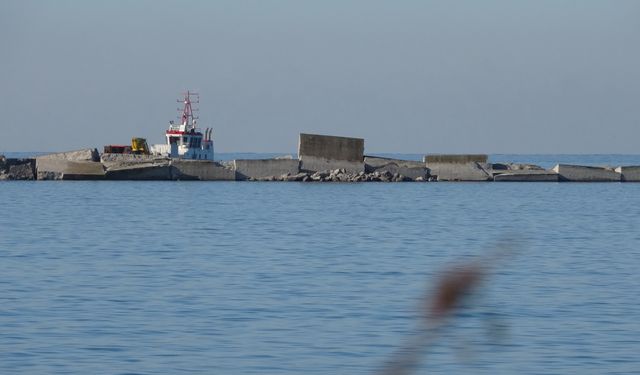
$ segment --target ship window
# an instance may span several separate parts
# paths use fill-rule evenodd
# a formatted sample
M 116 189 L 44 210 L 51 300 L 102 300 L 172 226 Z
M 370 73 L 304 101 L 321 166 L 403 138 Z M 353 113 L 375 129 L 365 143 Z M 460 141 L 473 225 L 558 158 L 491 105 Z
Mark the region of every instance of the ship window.
M 172 144 L 176 144 L 178 140 L 178 138 L 176 137 L 169 137 L 169 143 Z
M 189 137 L 185 136 L 184 138 L 183 136 L 183 144 L 187 144 Z

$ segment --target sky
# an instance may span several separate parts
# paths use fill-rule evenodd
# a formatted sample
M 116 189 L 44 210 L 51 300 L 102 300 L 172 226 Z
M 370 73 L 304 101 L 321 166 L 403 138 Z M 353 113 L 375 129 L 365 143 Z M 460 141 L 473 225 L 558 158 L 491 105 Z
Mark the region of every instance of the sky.
M 187 89 L 200 93 L 200 126 L 213 126 L 216 152 L 296 152 L 299 132 L 365 138 L 365 152 L 428 153 L 640 153 L 640 1 L 487 0 L 483 1 L 268 0 L 258 1 L 44 1 L 4 0 L 0 4 L 0 151 L 61 151 L 129 142 L 132 137 L 146 137 L 150 143 L 161 143 L 169 121 L 176 120 L 179 94 Z

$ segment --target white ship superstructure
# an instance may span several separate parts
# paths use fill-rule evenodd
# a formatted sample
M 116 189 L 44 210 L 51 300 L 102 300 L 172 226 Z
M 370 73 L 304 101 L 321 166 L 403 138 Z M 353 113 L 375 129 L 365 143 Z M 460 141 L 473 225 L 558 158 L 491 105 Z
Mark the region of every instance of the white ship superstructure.
M 166 143 L 154 145 L 150 148 L 153 154 L 167 156 L 175 158 L 198 160 L 213 160 L 214 156 L 214 150 L 212 138 L 212 128 L 206 128 L 203 133 L 196 126 L 198 117 L 194 117 L 194 111 L 198 111 L 192 107 L 192 103 L 199 104 L 199 95 L 188 91 L 184 95 L 184 99 L 177 102 L 183 102 L 183 106 L 179 124 L 175 124 L 174 121 L 170 121 L 169 128 L 165 133 Z M 193 102 L 192 97 L 195 99 Z

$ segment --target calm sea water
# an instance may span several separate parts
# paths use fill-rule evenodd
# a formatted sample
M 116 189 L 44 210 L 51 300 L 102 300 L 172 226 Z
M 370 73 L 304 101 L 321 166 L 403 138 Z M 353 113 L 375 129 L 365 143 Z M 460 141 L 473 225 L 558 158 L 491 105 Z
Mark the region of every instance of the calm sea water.
M 640 372 L 640 184 L 623 183 L 386 183 L 342 184 L 217 182 L 19 182 L 0 182 L 0 374 L 373 374 L 417 328 L 421 299 L 443 267 L 488 252 L 501 240 L 517 239 L 519 251 L 501 262 L 467 308 L 460 311 L 424 359 L 419 373 L 520 374 L 624 374 Z

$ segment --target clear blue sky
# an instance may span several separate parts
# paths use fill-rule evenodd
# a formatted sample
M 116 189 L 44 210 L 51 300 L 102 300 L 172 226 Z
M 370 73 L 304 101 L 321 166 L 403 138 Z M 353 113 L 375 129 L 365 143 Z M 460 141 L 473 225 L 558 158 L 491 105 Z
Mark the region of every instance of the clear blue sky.
M 56 151 L 128 142 L 133 135 L 147 137 L 151 143 L 160 142 L 168 121 L 176 118 L 177 96 L 186 88 L 201 92 L 200 125 L 213 125 L 217 151 L 293 152 L 300 132 L 364 137 L 367 152 L 606 153 L 640 153 L 640 1 L 515 1 L 311 1 L 293 0 L 271 1 L 4 1 L 0 2 L 0 151 Z

